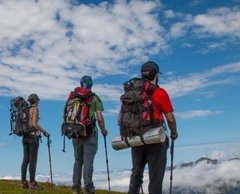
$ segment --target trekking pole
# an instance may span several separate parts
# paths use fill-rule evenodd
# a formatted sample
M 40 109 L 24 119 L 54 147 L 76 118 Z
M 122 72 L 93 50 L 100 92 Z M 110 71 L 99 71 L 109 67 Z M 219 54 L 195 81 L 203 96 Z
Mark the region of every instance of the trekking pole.
M 63 137 L 63 147 L 62 152 L 65 152 L 65 134 Z
M 174 141 L 175 140 L 171 139 L 171 145 L 170 150 L 171 160 L 170 175 L 170 194 L 172 194 L 172 187 L 173 173 L 173 164 L 174 150 Z
M 49 136 L 47 137 L 48 141 L 47 139 L 48 150 L 49 162 L 50 169 L 50 173 L 51 187 L 53 187 L 52 171 L 52 165 L 51 158 L 50 147 L 51 141 Z
M 107 150 L 106 137 L 107 136 L 103 135 L 104 137 L 105 152 L 106 158 L 107 172 L 108 177 L 108 181 L 109 193 L 111 189 L 110 188 L 110 180 L 109 171 L 108 158 Z
M 142 184 L 140 188 L 142 194 L 144 194 Z

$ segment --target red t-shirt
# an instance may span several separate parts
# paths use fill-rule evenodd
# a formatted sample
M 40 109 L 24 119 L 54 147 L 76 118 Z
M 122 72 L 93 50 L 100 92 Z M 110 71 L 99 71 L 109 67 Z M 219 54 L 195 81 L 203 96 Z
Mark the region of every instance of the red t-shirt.
M 162 122 L 164 121 L 163 114 L 164 113 L 166 113 L 173 112 L 173 108 L 171 102 L 171 101 L 168 94 L 165 89 L 158 87 L 157 87 L 154 92 L 152 98 L 153 108 L 154 118 L 158 120 L 159 118 Z

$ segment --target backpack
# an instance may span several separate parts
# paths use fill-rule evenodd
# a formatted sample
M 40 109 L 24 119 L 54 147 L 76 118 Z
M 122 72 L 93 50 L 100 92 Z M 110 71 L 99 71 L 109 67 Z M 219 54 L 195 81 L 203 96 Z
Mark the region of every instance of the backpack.
M 89 109 L 94 95 L 90 89 L 83 88 L 79 87 L 76 87 L 74 91 L 70 92 L 69 98 L 68 99 L 65 104 L 63 118 L 62 131 L 62 135 L 66 136 L 70 139 L 71 138 L 75 138 L 86 137 L 90 135 L 93 131 L 93 127 L 95 126 L 95 122 L 89 117 Z
M 10 135 L 15 134 L 18 136 L 21 136 L 29 134 L 32 132 L 32 128 L 30 126 L 29 122 L 30 116 L 29 111 L 30 107 L 28 103 L 25 100 L 25 99 L 19 96 L 10 101 L 10 117 L 11 131 Z
M 121 102 L 122 102 L 118 120 L 120 128 L 120 135 L 126 139 L 127 137 L 131 138 L 133 136 L 138 136 L 142 137 L 145 132 L 149 129 L 160 125 L 158 122 L 154 120 L 153 116 L 152 101 L 152 95 L 156 87 L 156 86 L 149 81 L 143 78 L 133 78 L 128 81 L 124 83 L 124 92 L 120 98 Z

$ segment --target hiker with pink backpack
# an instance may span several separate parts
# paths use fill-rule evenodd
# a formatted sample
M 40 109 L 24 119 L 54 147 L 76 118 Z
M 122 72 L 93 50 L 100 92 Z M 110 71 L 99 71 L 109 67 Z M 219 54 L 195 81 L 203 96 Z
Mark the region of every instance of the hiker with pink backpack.
M 92 179 L 93 175 L 93 164 L 98 147 L 98 132 L 96 122 L 97 122 L 105 139 L 108 133 L 105 127 L 105 122 L 102 113 L 104 109 L 103 104 L 99 96 L 92 92 L 92 88 L 93 82 L 91 76 L 86 75 L 81 78 L 80 83 L 81 87 L 77 87 L 72 91 L 70 93 L 64 109 L 64 121 L 62 127 L 62 134 L 72 140 L 74 151 L 75 160 L 73 168 L 73 179 L 72 194 L 78 194 L 82 192 L 82 186 L 86 194 L 95 194 L 95 189 L 94 184 Z M 82 176 L 84 182 L 82 185 Z

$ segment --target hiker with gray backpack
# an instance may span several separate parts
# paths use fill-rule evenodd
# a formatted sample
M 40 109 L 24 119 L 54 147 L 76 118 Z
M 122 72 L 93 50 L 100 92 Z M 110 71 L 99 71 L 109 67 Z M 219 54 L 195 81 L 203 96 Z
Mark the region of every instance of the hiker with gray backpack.
M 35 179 L 37 163 L 37 159 L 39 146 L 39 141 L 41 137 L 41 132 L 45 136 L 49 138 L 51 135 L 38 124 L 39 116 L 38 104 L 40 100 L 37 94 L 30 94 L 28 98 L 29 105 L 25 100 L 25 99 L 19 96 L 19 97 L 12 99 L 10 103 L 11 105 L 10 114 L 11 112 L 11 134 L 14 134 L 18 136 L 22 136 L 23 152 L 23 159 L 21 169 L 21 189 L 41 190 L 42 189 L 37 183 Z M 29 169 L 30 182 L 28 183 L 26 176 L 28 167 Z
M 72 140 L 74 151 L 75 160 L 73 168 L 73 179 L 72 194 L 78 194 L 82 193 L 82 175 L 84 180 L 83 188 L 85 194 L 95 194 L 95 189 L 93 181 L 93 166 L 94 160 L 98 147 L 98 132 L 96 124 L 96 120 L 105 139 L 108 133 L 105 127 L 104 116 L 103 118 L 102 112 L 104 109 L 103 104 L 100 98 L 97 94 L 93 93 L 91 89 L 93 84 L 92 77 L 86 75 L 81 78 L 80 83 L 81 87 L 76 87 L 74 91 L 70 92 L 68 99 L 65 105 L 63 119 L 64 121 L 62 125 L 62 134 Z
M 143 178 L 143 174 L 146 164 L 148 164 L 149 180 L 148 190 L 149 194 L 162 194 L 162 184 L 164 176 L 167 158 L 167 150 L 169 146 L 169 140 L 165 133 L 166 129 L 164 122 L 164 117 L 166 118 L 168 126 L 171 131 L 171 137 L 174 141 L 178 136 L 175 118 L 173 112 L 173 108 L 168 94 L 165 89 L 159 87 L 158 83 L 159 75 L 162 74 L 159 70 L 159 66 L 153 61 L 148 61 L 142 65 L 141 70 L 142 78 L 134 78 L 124 83 L 124 93 L 120 98 L 122 102 L 121 109 L 119 115 L 120 137 L 121 137 L 120 141 L 112 145 L 116 150 L 131 147 L 132 165 L 132 171 L 130 179 L 128 194 L 139 194 L 142 188 Z M 151 137 L 151 136 L 156 130 L 160 133 Z M 163 128 L 163 133 L 160 132 Z

